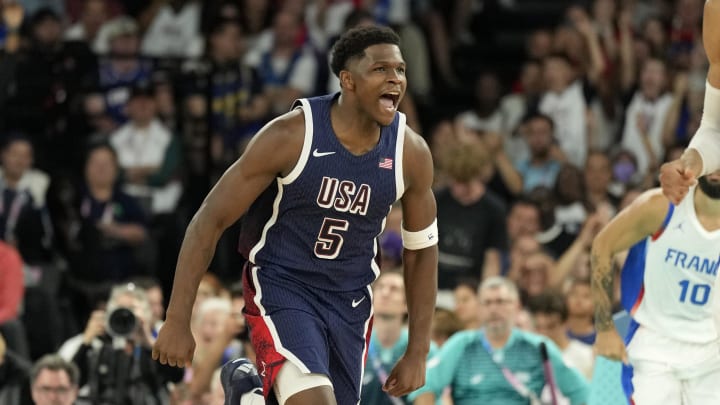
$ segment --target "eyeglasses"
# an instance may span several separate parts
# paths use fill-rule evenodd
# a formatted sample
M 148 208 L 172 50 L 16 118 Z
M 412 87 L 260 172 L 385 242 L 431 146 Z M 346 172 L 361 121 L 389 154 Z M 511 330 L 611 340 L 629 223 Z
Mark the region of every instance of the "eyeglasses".
M 71 392 L 73 388 L 68 386 L 58 386 L 54 387 L 50 386 L 36 386 L 32 388 L 39 393 L 43 395 L 55 394 L 63 396 L 67 395 Z
M 480 301 L 481 306 L 501 305 L 505 305 L 510 303 L 514 301 L 510 299 L 496 299 L 494 300 L 486 300 Z

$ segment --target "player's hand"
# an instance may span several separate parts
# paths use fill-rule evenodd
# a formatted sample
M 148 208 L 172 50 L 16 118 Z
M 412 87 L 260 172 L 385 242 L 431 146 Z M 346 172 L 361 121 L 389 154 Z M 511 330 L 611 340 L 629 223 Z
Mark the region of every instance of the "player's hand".
M 602 356 L 615 361 L 621 361 L 626 364 L 628 364 L 628 359 L 625 344 L 615 328 L 611 328 L 610 330 L 598 332 L 596 338 L 593 348 L 596 355 Z
M 698 153 L 692 149 L 688 149 L 682 158 L 665 163 L 661 166 L 659 178 L 665 196 L 675 205 L 679 204 L 688 192 L 690 187 L 696 183 L 696 178 L 701 167 L 701 159 Z
M 389 375 L 387 380 L 383 386 L 383 390 L 390 395 L 397 397 L 406 395 L 416 390 L 425 384 L 425 373 L 426 357 L 418 355 L 410 355 L 406 352 L 399 360 Z
M 159 361 L 162 364 L 166 364 L 175 367 L 189 367 L 192 363 L 194 353 L 196 344 L 191 331 L 189 325 L 169 318 L 163 325 L 153 346 L 152 354 L 152 358 Z

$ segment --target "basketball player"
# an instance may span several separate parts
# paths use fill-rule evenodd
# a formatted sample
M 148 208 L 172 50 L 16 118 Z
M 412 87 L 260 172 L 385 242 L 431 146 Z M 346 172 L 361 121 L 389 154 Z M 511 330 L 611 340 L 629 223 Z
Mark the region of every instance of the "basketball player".
M 637 405 L 666 403 L 690 405 L 720 403 L 720 389 L 716 386 L 720 378 L 720 353 L 717 345 L 718 333 L 713 322 L 713 288 L 720 263 L 720 170 L 699 179 L 679 205 L 674 205 L 657 189 L 647 191 L 614 218 L 596 237 L 591 252 L 592 290 L 596 310 L 595 317 L 597 333 L 595 348 L 598 355 L 632 364 L 623 370 L 623 381 L 626 392 Z M 613 272 L 611 261 L 613 254 L 631 248 L 622 271 L 622 305 L 632 316 L 631 326 L 623 342 L 612 321 Z
M 370 285 L 378 275 L 376 239 L 393 202 L 402 200 L 405 280 L 409 320 L 409 346 L 391 372 L 383 388 L 392 396 L 402 396 L 423 385 L 437 282 L 437 243 L 436 206 L 431 187 L 434 172 L 430 153 L 425 141 L 405 124 L 405 116 L 396 109 L 406 90 L 405 64 L 398 47 L 399 37 L 388 28 L 364 27 L 346 32 L 333 48 L 331 68 L 342 84 L 339 94 L 297 101 L 292 111 L 273 120 L 254 137 L 243 156 L 222 176 L 190 223 L 182 246 L 166 320 L 152 354 L 162 363 L 181 367 L 191 362 L 194 345 L 189 318 L 199 280 L 208 267 L 220 234 L 247 210 L 250 225 L 258 219 L 268 194 L 271 211 L 259 228 L 260 237 L 248 253 L 250 263 L 243 272 L 246 304 L 245 311 L 267 402 L 283 404 L 355 404 L 359 401 L 363 366 L 372 320 L 372 294 Z M 247 403 L 245 394 L 239 403 Z
M 703 17 L 703 45 L 710 64 L 707 79 L 703 114 L 700 126 L 692 138 L 689 146 L 680 158 L 662 165 L 660 171 L 660 180 L 665 194 L 671 202 L 678 204 L 687 193 L 690 186 L 694 185 L 697 177 L 720 170 L 720 0 L 706 0 Z

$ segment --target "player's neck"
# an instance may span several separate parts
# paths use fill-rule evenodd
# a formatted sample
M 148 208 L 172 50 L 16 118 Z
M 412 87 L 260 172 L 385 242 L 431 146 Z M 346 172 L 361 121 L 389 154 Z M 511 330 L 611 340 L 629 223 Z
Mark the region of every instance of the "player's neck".
M 572 315 L 567 318 L 566 325 L 567 329 L 574 334 L 579 335 L 583 335 L 592 333 L 594 331 L 594 327 L 592 319 L 588 317 L 584 316 L 572 316 Z
M 112 197 L 113 189 L 112 185 L 107 186 L 101 185 L 88 185 L 89 191 L 93 198 L 98 201 L 108 201 Z
M 486 333 L 486 338 L 488 342 L 493 349 L 502 349 L 506 345 L 509 340 L 511 334 L 511 330 L 506 332 Z
M 696 214 L 704 227 L 708 228 L 709 226 L 717 230 L 720 226 L 714 219 L 720 217 L 720 200 L 711 198 L 705 194 L 697 187 L 695 191 L 694 202 Z M 706 218 L 714 220 L 707 221 L 713 223 L 707 223 L 703 220 Z
M 340 95 L 336 103 L 331 110 L 331 121 L 333 129 L 338 137 L 343 143 L 348 142 L 368 143 L 368 140 L 374 146 L 378 141 L 380 133 L 380 127 L 376 121 L 363 112 L 355 105 L 348 100 L 345 95 Z
M 382 347 L 389 348 L 395 345 L 401 336 L 403 324 L 401 316 L 396 319 L 385 319 L 378 317 L 376 317 L 373 323 L 373 328 L 376 337 Z

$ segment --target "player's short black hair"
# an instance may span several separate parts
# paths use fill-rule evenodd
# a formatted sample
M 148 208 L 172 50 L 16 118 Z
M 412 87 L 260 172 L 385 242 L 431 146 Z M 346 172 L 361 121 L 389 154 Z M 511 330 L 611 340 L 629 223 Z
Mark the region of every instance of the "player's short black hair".
M 387 27 L 375 26 L 365 26 L 347 30 L 337 41 L 332 49 L 331 60 L 331 69 L 334 74 L 339 77 L 339 72 L 346 68 L 347 62 L 351 59 L 363 56 L 365 49 L 373 45 L 382 44 L 400 45 L 400 39 L 396 32 Z

